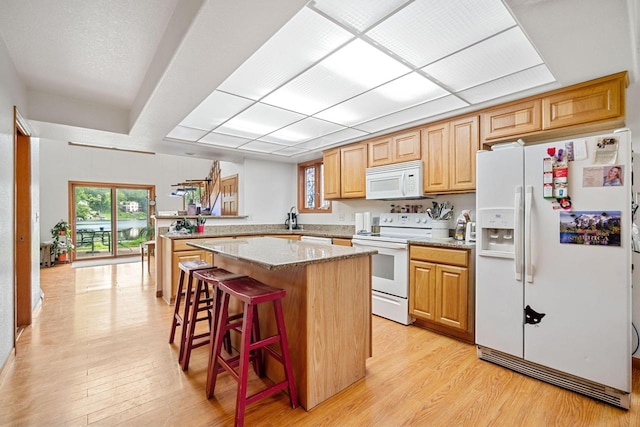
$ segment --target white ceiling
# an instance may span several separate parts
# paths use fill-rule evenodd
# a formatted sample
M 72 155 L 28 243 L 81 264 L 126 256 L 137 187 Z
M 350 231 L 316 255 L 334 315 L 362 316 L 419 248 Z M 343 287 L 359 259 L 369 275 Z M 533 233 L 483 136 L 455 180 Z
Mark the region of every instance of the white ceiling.
M 449 116 L 625 70 L 635 83 L 638 73 L 638 10 L 636 0 L 375 0 L 314 0 L 272 0 L 268 2 L 207 0 L 123 0 L 101 1 L 71 0 L 0 0 L 0 35 L 27 92 L 25 115 L 40 138 L 162 153 L 234 160 L 243 157 L 261 157 L 292 163 L 317 157 L 322 149 Z M 455 2 L 454 11 L 444 7 Z

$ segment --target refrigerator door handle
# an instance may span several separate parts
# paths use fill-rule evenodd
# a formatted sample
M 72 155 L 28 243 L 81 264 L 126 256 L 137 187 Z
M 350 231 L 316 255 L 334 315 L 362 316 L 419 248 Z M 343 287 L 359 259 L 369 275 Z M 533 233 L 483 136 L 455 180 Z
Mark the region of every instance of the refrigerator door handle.
M 521 227 L 522 221 L 522 186 L 516 186 L 515 190 L 514 205 L 515 216 L 514 233 L 514 237 L 515 255 L 514 259 L 515 265 L 515 278 L 518 282 L 523 280 L 523 275 L 522 268 L 523 264 L 522 253 L 522 231 Z
M 529 283 L 533 283 L 532 259 L 531 248 L 531 216 L 533 192 L 533 186 L 526 186 L 525 205 L 525 252 L 525 265 L 526 281 Z

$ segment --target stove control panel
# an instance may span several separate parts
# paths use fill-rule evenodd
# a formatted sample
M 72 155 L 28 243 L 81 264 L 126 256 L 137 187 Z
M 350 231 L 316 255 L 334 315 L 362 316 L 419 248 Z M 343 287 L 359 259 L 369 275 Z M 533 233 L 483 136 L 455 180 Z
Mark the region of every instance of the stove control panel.
M 380 213 L 380 226 L 389 227 L 425 228 L 431 228 L 431 219 L 428 214 L 424 213 Z

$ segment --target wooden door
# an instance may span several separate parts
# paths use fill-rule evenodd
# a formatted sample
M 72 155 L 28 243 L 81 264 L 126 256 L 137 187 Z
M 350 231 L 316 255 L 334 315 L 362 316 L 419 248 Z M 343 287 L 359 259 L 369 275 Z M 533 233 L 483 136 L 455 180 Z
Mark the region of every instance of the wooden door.
M 340 158 L 340 148 L 329 150 L 323 153 L 323 159 L 324 171 L 323 175 L 324 183 L 324 199 L 336 199 L 341 197 L 340 188 L 341 179 Z
M 433 125 L 426 128 L 422 129 L 422 152 L 424 164 L 423 181 L 423 191 L 428 192 L 445 191 L 449 189 L 449 122 L 444 122 Z
M 450 186 L 450 190 L 475 190 L 476 167 L 476 154 L 479 148 L 479 137 L 478 116 L 474 115 L 456 120 L 451 122 L 450 127 Z
M 238 175 L 236 174 L 231 176 L 223 178 L 221 182 L 222 203 L 221 206 L 222 206 L 221 215 L 238 215 Z
M 26 122 L 14 107 L 14 133 L 15 137 L 14 146 L 14 179 L 15 183 L 14 226 L 14 255 L 15 318 L 16 336 L 16 340 L 21 329 L 31 324 L 32 320 L 31 277 L 32 254 L 31 211 L 31 141 Z
M 366 176 L 367 158 L 367 144 L 363 143 L 348 146 L 341 148 L 340 173 L 341 171 L 341 194 L 342 198 L 364 198 L 366 194 L 366 184 L 365 180 Z
M 385 165 L 389 164 L 393 162 L 394 155 L 392 149 L 391 138 L 385 137 L 387 138 L 377 139 L 377 140 L 368 142 L 368 167 L 372 167 Z
M 392 138 L 392 144 L 393 162 L 403 162 L 407 161 L 420 160 L 421 154 L 420 135 L 420 131 L 418 130 L 397 135 Z
M 445 265 L 436 265 L 436 294 L 435 298 L 436 304 L 436 322 L 465 331 L 467 330 L 468 320 L 468 269 L 461 267 Z
M 435 320 L 436 300 L 436 264 L 424 261 L 410 260 L 410 284 L 409 313 L 416 318 L 426 320 Z

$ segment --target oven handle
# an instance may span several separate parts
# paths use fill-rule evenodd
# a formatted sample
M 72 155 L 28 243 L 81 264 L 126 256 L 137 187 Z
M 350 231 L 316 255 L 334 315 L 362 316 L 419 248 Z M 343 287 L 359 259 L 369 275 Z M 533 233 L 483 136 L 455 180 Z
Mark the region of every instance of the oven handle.
M 363 246 L 375 248 L 395 249 L 406 250 L 408 246 L 407 244 L 401 243 L 388 242 L 380 241 L 372 241 L 366 240 L 368 241 L 352 239 L 352 246 Z

